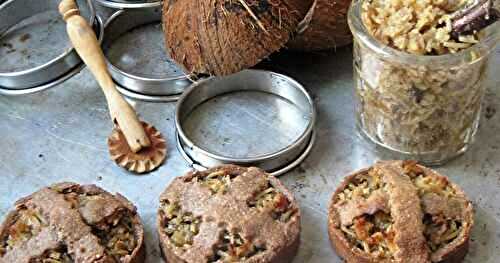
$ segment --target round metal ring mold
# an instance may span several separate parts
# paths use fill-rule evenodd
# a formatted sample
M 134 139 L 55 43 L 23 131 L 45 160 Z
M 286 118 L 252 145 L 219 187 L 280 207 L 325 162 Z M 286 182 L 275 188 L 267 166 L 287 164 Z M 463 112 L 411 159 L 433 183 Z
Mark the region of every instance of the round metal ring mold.
M 310 140 L 305 149 L 294 161 L 279 169 L 268 172 L 273 176 L 279 176 L 284 174 L 288 172 L 296 167 L 305 160 L 311 151 L 315 143 L 316 139 L 316 133 L 313 129 Z M 196 170 L 201 171 L 208 169 L 208 168 L 196 162 L 188 155 L 183 146 L 180 137 L 177 131 L 175 135 L 176 137 L 176 146 L 178 150 L 181 154 L 184 159 L 189 163 L 189 166 Z
M 75 68 L 70 71 L 61 77 L 49 83 L 35 87 L 31 88 L 21 89 L 8 89 L 0 87 L 0 95 L 14 96 L 31 94 L 43 91 L 56 86 L 64 82 L 72 77 L 78 73 L 83 69 L 85 68 L 85 64 L 82 63 Z
M 100 5 L 106 7 L 116 9 L 140 9 L 147 8 L 160 7 L 161 5 L 161 1 L 148 2 L 140 1 L 114 0 L 116 1 L 108 0 L 93 0 L 96 2 Z
M 71 69 L 63 75 L 47 83 L 42 84 L 34 87 L 19 89 L 11 89 L 4 87 L 0 86 L 0 95 L 14 96 L 23 95 L 39 92 L 52 88 L 64 82 L 80 72 L 80 71 L 87 66 L 82 61 L 75 66 L 75 67 Z M 103 24 L 102 19 L 98 16 L 96 16 L 93 27 L 98 37 L 99 42 L 103 41 L 102 40 L 103 34 Z
M 125 95 L 132 98 L 148 101 L 162 102 L 175 101 L 182 92 L 192 83 L 184 73 L 176 73 L 166 77 L 158 78 L 146 77 L 126 72 L 114 65 L 107 59 L 108 68 L 115 82 L 120 86 L 120 90 Z M 105 54 L 115 40 L 125 33 L 135 28 L 161 21 L 161 8 L 146 8 L 138 10 L 120 10 L 111 15 L 105 25 L 105 30 L 103 44 L 103 49 Z
M 180 98 L 177 104 L 175 118 L 175 122 L 177 142 L 177 147 L 183 157 L 194 169 L 201 170 L 221 164 L 235 164 L 245 166 L 257 166 L 276 176 L 283 174 L 294 168 L 304 160 L 311 150 L 315 142 L 315 134 L 314 127 L 316 120 L 316 112 L 313 100 L 302 85 L 289 77 L 273 72 L 261 70 L 245 70 L 239 73 L 225 77 L 214 77 L 202 80 L 191 85 Z M 196 145 L 186 134 L 183 128 L 183 123 L 197 106 L 212 98 L 237 91 L 256 91 L 273 94 L 290 101 L 303 112 L 309 116 L 307 126 L 303 132 L 293 143 L 278 151 L 250 158 L 236 158 L 225 156 L 211 152 Z M 242 83 L 237 86 L 233 83 Z
M 120 86 L 120 85 L 115 82 L 117 88 L 120 93 L 130 99 L 138 100 L 146 102 L 161 103 L 170 102 L 174 102 L 178 100 L 180 98 L 181 94 L 171 95 L 156 95 L 152 96 L 152 95 L 143 94 L 132 91 Z
M 0 72 L 0 89 L 20 90 L 19 94 L 25 93 L 29 90 L 40 90 L 42 86 L 49 87 L 51 82 L 61 78 L 76 68 L 83 63 L 75 50 L 71 48 L 57 57 L 42 65 L 30 69 L 14 72 Z M 39 13 L 50 10 L 56 10 L 60 0 L 54 0 L 44 1 L 36 0 L 9 0 L 0 5 L 0 34 L 25 19 Z M 82 9 L 84 15 L 89 21 L 93 25 L 99 24 L 98 27 L 102 27 L 97 18 L 91 0 L 77 0 L 78 3 Z

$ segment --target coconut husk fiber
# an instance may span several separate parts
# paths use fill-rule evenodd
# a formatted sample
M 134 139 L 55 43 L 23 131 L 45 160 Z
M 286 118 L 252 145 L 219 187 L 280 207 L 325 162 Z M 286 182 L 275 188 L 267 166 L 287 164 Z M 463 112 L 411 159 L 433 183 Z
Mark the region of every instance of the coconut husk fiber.
M 171 58 L 184 68 L 187 73 L 214 75 L 218 76 L 231 74 L 253 66 L 271 54 L 285 46 L 310 8 L 313 0 L 165 0 L 163 6 L 163 27 L 167 50 Z
M 289 49 L 301 51 L 318 51 L 332 49 L 350 44 L 352 41 L 352 36 L 348 27 L 347 16 L 351 0 L 316 0 L 316 2 L 311 8 L 308 15 L 312 16 L 307 23 L 303 23 L 302 28 L 299 28 L 299 32 L 295 38 L 290 41 L 287 45 Z

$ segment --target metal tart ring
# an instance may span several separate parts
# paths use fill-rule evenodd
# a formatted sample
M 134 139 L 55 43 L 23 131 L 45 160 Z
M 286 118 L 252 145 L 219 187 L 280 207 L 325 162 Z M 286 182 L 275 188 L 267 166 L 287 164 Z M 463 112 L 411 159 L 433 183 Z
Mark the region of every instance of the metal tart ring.
M 62 83 L 71 78 L 81 71 L 81 70 L 85 68 L 85 64 L 81 60 L 81 62 L 69 71 L 63 75 L 47 83 L 42 84 L 34 87 L 19 89 L 12 89 L 0 86 L 0 95 L 14 96 L 30 94 L 43 91 L 54 87 Z M 102 42 L 103 32 L 103 24 L 102 19 L 97 15 L 93 25 L 94 29 L 98 36 L 98 40 Z
M 288 172 L 297 166 L 304 161 L 311 151 L 315 143 L 316 139 L 316 133 L 313 129 L 310 140 L 307 146 L 303 152 L 294 160 L 290 163 L 283 167 L 276 170 L 270 171 L 269 174 L 276 177 L 284 174 Z M 178 132 L 175 133 L 176 139 L 176 146 L 179 151 L 181 155 L 189 164 L 189 166 L 196 170 L 200 171 L 207 170 L 208 168 L 195 161 L 188 155 L 183 146 L 180 138 Z
M 142 101 L 147 102 L 159 103 L 166 102 L 174 102 L 178 100 L 180 98 L 181 94 L 171 95 L 153 95 L 155 96 L 140 93 L 126 89 L 126 88 L 120 86 L 119 84 L 115 82 L 117 90 L 123 95 L 128 98 Z
M 160 7 L 161 5 L 161 1 L 149 2 L 141 2 L 133 1 L 117 0 L 113 1 L 109 0 L 95 0 L 97 3 L 101 5 L 109 8 L 120 9 L 140 9 L 145 8 Z
M 287 172 L 302 162 L 311 150 L 315 141 L 314 127 L 316 119 L 316 112 L 313 100 L 301 84 L 286 76 L 269 71 L 259 70 L 245 70 L 239 73 L 225 77 L 212 77 L 193 84 L 186 90 L 177 103 L 175 119 L 177 146 L 182 155 L 194 169 L 201 170 L 221 164 L 234 164 L 244 166 L 257 166 L 276 176 Z M 236 91 L 256 91 L 273 94 L 283 98 L 296 105 L 303 113 L 308 115 L 309 121 L 305 130 L 293 143 L 278 151 L 250 158 L 235 158 L 213 153 L 194 144 L 185 132 L 182 125 L 192 111 L 199 105 L 212 98 Z M 223 85 L 227 83 L 239 83 L 246 85 Z
M 0 89 L 4 90 L 3 94 L 24 94 L 42 90 L 54 86 L 52 83 L 64 78 L 83 63 L 75 50 L 71 48 L 45 64 L 32 68 L 15 72 L 0 72 Z M 47 11 L 47 5 L 56 6 L 60 2 L 52 0 L 44 2 L 29 0 L 9 0 L 4 2 L 0 6 L 0 31 L 7 30 L 21 21 L 43 11 Z M 91 24 L 99 28 L 98 35 L 102 34 L 102 25 L 96 15 L 91 0 L 82 0 L 78 3 L 86 2 L 88 9 L 88 18 Z M 30 5 L 30 9 L 25 7 Z
M 9 89 L 1 87 L 0 88 L 0 95 L 14 96 L 30 94 L 40 92 L 49 89 L 58 85 L 64 82 L 72 77 L 78 73 L 83 69 L 85 68 L 85 64 L 82 63 L 72 70 L 65 75 L 57 79 L 52 81 L 49 83 L 41 85 L 36 87 L 23 89 Z
M 129 73 L 122 70 L 113 64 L 107 59 L 108 68 L 114 80 L 120 87 L 120 92 L 129 97 L 146 101 L 165 102 L 177 100 L 179 95 L 192 83 L 184 73 L 176 73 L 166 77 L 158 78 L 146 77 Z M 161 21 L 161 9 L 157 7 L 152 8 L 146 8 L 138 10 L 120 10 L 111 15 L 105 24 L 105 29 L 104 38 L 102 46 L 105 54 L 115 40 L 125 33 L 137 27 Z

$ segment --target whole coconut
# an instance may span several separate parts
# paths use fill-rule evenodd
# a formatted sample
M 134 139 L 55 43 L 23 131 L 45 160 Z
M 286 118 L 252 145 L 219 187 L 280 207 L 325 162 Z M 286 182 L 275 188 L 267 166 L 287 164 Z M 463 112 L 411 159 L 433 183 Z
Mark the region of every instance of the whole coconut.
M 260 61 L 281 48 L 290 40 L 290 36 L 295 32 L 299 23 L 304 17 L 312 4 L 312 0 L 165 0 L 163 6 L 163 27 L 167 50 L 172 58 L 185 69 L 187 73 L 217 75 L 228 75 L 256 65 Z
M 347 19 L 347 15 L 351 0 L 317 0 L 308 13 L 313 16 L 308 23 L 305 23 L 307 27 L 286 45 L 292 50 L 307 51 L 316 51 L 330 49 L 346 45 L 352 43 L 352 36 L 349 29 Z

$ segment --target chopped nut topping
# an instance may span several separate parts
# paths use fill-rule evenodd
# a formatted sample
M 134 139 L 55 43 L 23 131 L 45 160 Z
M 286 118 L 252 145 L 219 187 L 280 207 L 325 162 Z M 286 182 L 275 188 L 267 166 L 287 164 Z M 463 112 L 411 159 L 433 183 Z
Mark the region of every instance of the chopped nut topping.
M 265 251 L 265 248 L 256 246 L 249 240 L 244 239 L 240 234 L 236 233 L 230 233 L 225 229 L 222 235 L 221 242 L 216 246 L 214 250 L 214 254 L 213 258 L 208 261 L 211 262 L 240 262 L 245 260 L 257 254 L 261 251 Z
M 396 236 L 401 237 L 416 234 L 412 239 L 418 240 L 419 247 L 424 253 L 431 252 L 431 257 L 439 258 L 441 253 L 460 244 L 451 243 L 466 236 L 465 231 L 469 230 L 473 222 L 468 220 L 472 212 L 470 204 L 461 191 L 445 177 L 437 174 L 431 170 L 419 165 L 414 161 L 393 161 L 378 164 L 369 170 L 365 170 L 349 177 L 347 183 L 343 185 L 344 189 L 340 189 L 333 202 L 335 228 L 341 232 L 352 248 L 356 248 L 368 256 L 377 259 L 375 261 L 391 262 L 399 259 L 401 254 L 396 252 L 406 249 L 414 249 L 399 241 L 402 246 L 396 245 Z M 387 195 L 389 199 L 382 205 L 377 204 L 379 195 L 383 196 Z M 410 194 L 412 199 L 407 199 L 406 192 Z M 413 206 L 414 210 L 407 209 L 409 205 Z
M 424 160 L 440 162 L 454 155 L 469 143 L 476 128 L 480 111 L 481 101 L 485 88 L 486 60 L 475 60 L 486 54 L 479 55 L 474 58 L 474 62 L 452 63 L 437 68 L 432 65 L 408 64 L 395 60 L 383 59 L 374 51 L 360 44 L 356 46 L 355 56 L 359 62 L 356 66 L 356 84 L 357 112 L 358 122 L 363 131 L 368 137 L 386 147 L 405 154 L 413 155 Z M 464 61 L 469 59 L 464 56 Z
M 72 192 L 68 193 L 67 192 L 64 196 L 64 199 L 70 203 L 72 208 L 77 208 L 79 206 L 80 202 L 81 196 L 76 193 Z
M 115 196 L 93 185 L 83 186 L 71 183 L 61 183 L 52 186 L 46 187 L 21 200 L 16 203 L 15 211 L 9 215 L 7 220 L 10 224 L 5 227 L 0 235 L 0 257 L 6 262 L 28 261 L 32 263 L 69 263 L 85 261 L 125 262 L 141 260 L 143 255 L 142 251 L 138 251 L 142 246 L 143 229 L 134 207 L 121 196 Z M 100 198 L 100 204 L 86 202 L 94 198 Z M 87 205 L 86 213 L 82 213 L 81 205 Z
M 373 0 L 369 1 L 365 1 L 362 6 L 362 19 L 369 32 L 377 39 L 385 44 L 406 52 L 420 55 L 453 53 L 466 48 L 477 42 L 477 38 L 474 34 L 460 37 L 457 42 L 451 38 L 452 28 L 452 14 L 468 5 L 472 4 L 473 0 L 441 1 L 420 1 L 398 0 Z
M 430 177 L 432 176 L 419 175 L 412 180 L 416 187 L 418 188 L 419 194 L 421 197 L 429 193 L 433 193 L 450 197 L 455 195 L 455 191 L 449 184 L 446 178 L 442 177 L 443 178 Z
M 448 244 L 458 237 L 463 230 L 462 226 L 463 220 L 459 218 L 452 218 L 446 215 L 444 210 L 438 214 L 432 214 L 426 213 L 424 216 L 424 222 L 425 230 L 424 234 L 427 240 L 427 243 L 432 252 L 434 252 Z M 426 195 L 433 194 L 444 197 L 448 206 L 452 205 L 454 202 L 451 200 L 457 196 L 456 192 L 445 177 L 429 176 L 424 173 L 415 163 L 407 163 L 403 166 L 405 170 L 418 190 L 419 195 L 422 200 L 426 198 Z M 426 210 L 426 204 L 422 201 L 422 207 Z M 453 210 L 458 210 L 462 208 L 458 207 Z
M 456 192 L 453 188 L 449 182 L 446 177 L 428 176 L 424 173 L 423 169 L 418 166 L 416 162 L 410 161 L 412 162 L 404 162 L 403 167 L 405 174 L 409 176 L 414 184 L 417 188 L 419 192 L 419 196 L 422 198 L 425 194 L 433 193 L 444 196 L 449 197 L 456 196 Z
M 424 234 L 427 240 L 427 243 L 432 252 L 436 251 L 450 243 L 459 236 L 462 229 L 462 222 L 458 220 L 448 219 L 444 218 L 442 215 L 438 216 L 433 216 L 429 214 L 425 214 L 424 219 L 425 230 Z
M 395 233 L 392 227 L 393 222 L 390 214 L 380 210 L 371 215 L 364 214 L 355 218 L 352 224 L 348 225 L 341 225 L 341 230 L 345 235 L 352 246 L 357 248 L 379 259 L 392 259 L 397 247 L 394 242 Z M 376 190 L 383 189 L 385 185 L 382 180 L 382 175 L 377 169 L 370 169 L 368 172 L 360 174 L 353 178 L 343 191 L 339 194 L 335 204 L 342 204 L 354 200 L 367 200 Z
M 66 194 L 70 193 L 77 192 L 79 187 L 78 185 L 69 185 L 62 183 L 64 184 L 58 184 L 48 187 L 51 189 L 57 192 L 62 194 Z
M 54 250 L 50 250 L 45 252 L 44 253 L 40 258 L 36 259 L 33 260 L 33 263 L 73 263 L 74 261 L 72 260 L 65 247 Z
M 373 192 L 383 187 L 380 175 L 375 172 L 374 170 L 370 170 L 368 174 L 363 174 L 355 178 L 353 182 L 348 185 L 343 191 L 343 192 L 339 194 L 339 201 L 344 201 L 359 198 L 368 198 L 371 194 Z
M 364 215 L 356 219 L 355 220 L 353 225 L 349 226 L 341 226 L 341 229 L 345 234 L 349 242 L 355 247 L 379 259 L 392 259 L 393 255 L 397 248 L 394 242 L 395 233 L 392 229 L 392 219 L 389 214 L 380 211 L 372 216 L 368 215 Z
M 180 247 L 187 247 L 193 244 L 194 237 L 198 234 L 199 230 L 199 226 L 201 222 L 200 218 L 196 218 L 190 213 L 183 212 L 177 203 L 166 202 L 162 204 L 162 211 L 164 215 L 164 226 L 163 230 L 167 235 L 175 246 Z
M 106 253 L 114 258 L 117 262 L 121 262 L 121 258 L 132 254 L 137 245 L 137 241 L 134 230 L 134 226 L 129 215 L 125 213 L 120 217 L 115 218 L 105 230 L 95 230 L 96 234 L 100 239 L 106 250 Z
M 300 211 L 292 196 L 278 179 L 255 167 L 241 167 L 233 165 L 224 165 L 201 172 L 190 172 L 184 176 L 176 178 L 172 184 L 164 191 L 160 198 L 160 205 L 157 216 L 158 230 L 162 251 L 166 261 L 201 262 L 215 262 L 220 263 L 231 262 L 280 261 L 283 254 L 293 255 L 300 238 Z
M 225 193 L 228 189 L 232 179 L 230 175 L 225 173 L 224 171 L 218 171 L 216 172 L 210 173 L 210 174 L 201 178 L 201 185 L 207 187 L 211 190 L 212 194 L 223 193 Z
M 36 235 L 40 232 L 42 228 L 46 226 L 46 223 L 42 216 L 37 212 L 33 210 L 24 209 L 19 211 L 19 213 L 17 216 L 17 220 L 9 227 L 8 232 L 9 234 L 4 243 L 0 254 L 2 254 L 23 242 L 27 241 L 32 237 Z
M 260 192 L 253 198 L 247 203 L 251 207 L 256 207 L 263 210 L 271 209 L 271 216 L 275 219 L 283 222 L 287 222 L 291 217 L 295 211 L 292 207 L 291 203 L 285 195 L 279 192 L 269 183 L 267 188 Z
M 393 255 L 397 248 L 394 242 L 395 233 L 392 229 L 392 219 L 389 214 L 379 211 L 372 216 L 368 215 L 361 216 L 355 220 L 353 225 L 348 227 L 350 233 L 355 233 L 357 239 L 355 245 L 362 250 L 378 258 L 385 258 L 392 259 Z

